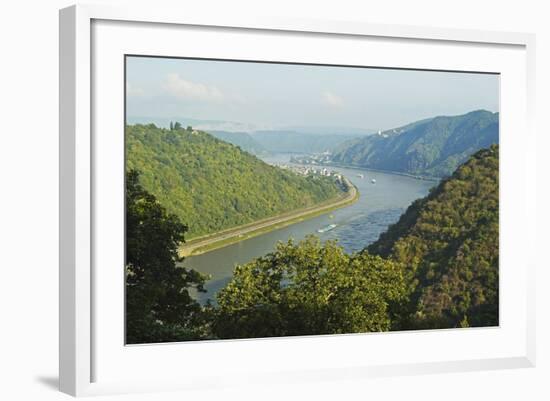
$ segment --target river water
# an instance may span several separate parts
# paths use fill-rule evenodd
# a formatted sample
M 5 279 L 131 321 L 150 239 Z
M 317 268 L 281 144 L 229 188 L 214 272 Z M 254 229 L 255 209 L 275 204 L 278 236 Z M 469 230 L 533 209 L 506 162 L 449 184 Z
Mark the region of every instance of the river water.
M 207 293 L 194 294 L 201 303 L 215 298 L 215 293 L 225 286 L 231 278 L 235 265 L 246 263 L 273 250 L 278 241 L 286 241 L 291 237 L 299 241 L 309 234 L 316 234 L 323 241 L 336 238 L 348 253 L 358 251 L 377 240 L 380 234 L 385 231 L 390 224 L 395 223 L 412 201 L 426 195 L 436 183 L 399 175 L 346 168 L 333 168 L 348 178 L 359 189 L 360 199 L 351 205 L 302 222 L 298 223 L 203 254 L 186 258 L 182 265 L 210 275 L 211 279 L 206 284 Z M 290 154 L 280 154 L 262 158 L 269 163 L 289 163 Z M 322 233 L 316 231 L 330 224 L 336 224 L 335 229 Z M 372 179 L 377 180 L 373 185 Z

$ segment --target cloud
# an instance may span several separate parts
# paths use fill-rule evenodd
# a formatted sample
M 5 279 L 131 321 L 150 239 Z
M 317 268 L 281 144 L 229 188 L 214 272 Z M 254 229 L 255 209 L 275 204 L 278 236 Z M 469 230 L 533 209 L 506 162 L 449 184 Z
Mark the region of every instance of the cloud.
M 142 88 L 136 87 L 133 85 L 129 83 L 127 83 L 126 88 L 126 92 L 127 96 L 133 97 L 142 96 L 144 95 L 144 92 Z
M 171 95 L 181 99 L 196 100 L 212 102 L 219 102 L 224 100 L 225 96 L 217 87 L 187 80 L 175 73 L 171 73 L 167 75 L 163 85 L 164 90 Z
M 322 99 L 325 104 L 333 108 L 342 108 L 344 105 L 344 99 L 339 96 L 329 91 L 326 91 L 322 93 Z

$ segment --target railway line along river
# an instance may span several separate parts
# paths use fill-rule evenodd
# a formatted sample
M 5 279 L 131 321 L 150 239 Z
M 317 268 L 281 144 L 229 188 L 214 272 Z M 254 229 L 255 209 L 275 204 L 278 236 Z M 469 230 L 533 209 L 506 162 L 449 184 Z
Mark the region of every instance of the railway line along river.
M 214 300 L 216 292 L 225 286 L 231 278 L 235 264 L 243 264 L 271 252 L 278 241 L 286 241 L 291 237 L 298 241 L 310 234 L 318 235 L 322 241 L 336 238 L 348 253 L 358 251 L 378 239 L 379 235 L 386 230 L 389 225 L 395 223 L 411 202 L 426 195 L 436 182 L 416 179 L 411 177 L 393 174 L 348 168 L 333 168 L 340 172 L 356 186 L 360 194 L 359 200 L 349 206 L 339 209 L 220 248 L 199 255 L 186 257 L 182 265 L 210 275 L 211 279 L 206 284 L 207 292 L 194 294 L 200 302 L 204 303 L 209 299 Z M 278 154 L 262 159 L 271 164 L 284 163 L 289 164 L 290 154 Z

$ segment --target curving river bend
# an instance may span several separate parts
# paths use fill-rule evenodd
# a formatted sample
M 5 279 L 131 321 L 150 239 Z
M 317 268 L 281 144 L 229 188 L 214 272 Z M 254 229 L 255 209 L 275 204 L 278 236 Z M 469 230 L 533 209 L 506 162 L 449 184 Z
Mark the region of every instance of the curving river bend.
M 273 250 L 277 241 L 286 241 L 290 236 L 299 241 L 309 234 L 315 234 L 323 240 L 337 239 L 347 252 L 356 252 L 378 239 L 380 233 L 384 232 L 390 224 L 395 223 L 412 201 L 426 195 L 436 182 L 417 179 L 399 175 L 346 168 L 333 168 L 344 174 L 358 189 L 360 193 L 359 201 L 351 205 L 305 221 L 218 249 L 196 256 L 189 257 L 184 260 L 183 265 L 211 275 L 211 279 L 206 284 L 207 293 L 194 294 L 202 304 L 209 299 L 214 300 L 216 292 L 225 286 L 231 278 L 235 264 L 246 263 Z M 269 163 L 289 163 L 290 154 L 280 154 L 262 159 Z M 318 229 L 329 224 L 337 224 L 336 229 L 323 233 L 317 233 Z M 370 181 L 376 179 L 375 185 Z M 358 175 L 364 175 L 364 179 Z

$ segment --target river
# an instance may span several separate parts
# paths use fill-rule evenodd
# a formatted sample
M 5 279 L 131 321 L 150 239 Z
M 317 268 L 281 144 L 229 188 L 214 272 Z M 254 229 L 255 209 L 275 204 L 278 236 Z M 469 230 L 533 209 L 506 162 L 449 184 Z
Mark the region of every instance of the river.
M 338 210 L 227 246 L 199 255 L 186 258 L 182 265 L 210 275 L 211 279 L 206 284 L 207 293 L 194 294 L 201 303 L 214 298 L 216 292 L 225 286 L 231 278 L 235 264 L 246 263 L 273 250 L 277 241 L 287 241 L 289 237 L 299 240 L 310 234 L 315 234 L 323 240 L 337 239 L 347 252 L 356 252 L 378 239 L 380 233 L 384 232 L 390 224 L 395 223 L 412 201 L 426 195 L 437 182 L 421 180 L 405 176 L 385 173 L 346 168 L 333 168 L 348 178 L 359 189 L 360 197 L 356 203 Z M 290 154 L 276 154 L 262 159 L 269 163 L 289 163 Z M 318 229 L 330 224 L 336 224 L 335 228 L 324 233 L 317 233 Z M 376 183 L 372 183 L 372 179 L 376 179 Z

